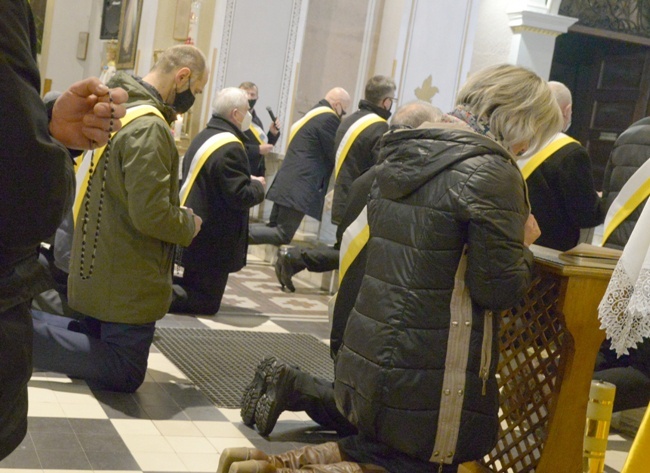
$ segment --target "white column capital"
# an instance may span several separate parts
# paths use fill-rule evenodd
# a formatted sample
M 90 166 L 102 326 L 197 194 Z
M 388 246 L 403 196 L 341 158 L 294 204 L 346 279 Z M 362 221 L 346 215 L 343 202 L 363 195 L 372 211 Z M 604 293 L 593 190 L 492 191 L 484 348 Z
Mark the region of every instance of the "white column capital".
M 559 2 L 555 3 L 549 2 L 528 0 L 519 2 L 519 7 L 523 2 L 529 7 L 536 7 L 530 3 L 537 3 L 536 11 L 529 9 L 512 10 L 508 12 L 509 25 L 513 33 L 510 56 L 510 62 L 530 68 L 546 80 L 550 73 L 556 37 L 567 32 L 569 27 L 579 20 L 578 19 L 540 11 L 543 5 L 549 11 L 556 6 L 559 8 Z
M 578 21 L 578 19 L 569 17 L 529 10 L 521 10 L 517 11 L 508 11 L 509 25 L 515 35 L 525 32 L 530 32 L 554 36 L 558 36 L 567 32 L 569 27 Z

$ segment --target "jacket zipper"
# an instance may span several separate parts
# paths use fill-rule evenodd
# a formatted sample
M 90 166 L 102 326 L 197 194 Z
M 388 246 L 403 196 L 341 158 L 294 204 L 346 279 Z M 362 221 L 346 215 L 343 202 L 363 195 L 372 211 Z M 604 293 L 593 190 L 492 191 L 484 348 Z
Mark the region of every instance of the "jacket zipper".
M 486 384 L 489 377 L 489 372 L 491 361 L 492 351 L 493 325 L 492 321 L 493 317 L 493 312 L 489 310 L 485 312 L 483 334 L 481 355 L 480 374 L 482 381 L 482 395 L 486 396 Z

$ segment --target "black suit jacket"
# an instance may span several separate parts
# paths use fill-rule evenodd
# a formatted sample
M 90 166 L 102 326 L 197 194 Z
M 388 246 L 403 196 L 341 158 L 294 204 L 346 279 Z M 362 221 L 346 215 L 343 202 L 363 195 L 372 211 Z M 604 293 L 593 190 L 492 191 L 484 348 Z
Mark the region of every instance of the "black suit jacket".
M 598 225 L 604 221 L 604 207 L 595 189 L 590 159 L 585 148 L 578 143 L 572 142 L 561 148 L 543 162 L 527 179 L 528 189 L 532 212 L 536 219 L 542 234 L 535 244 L 564 251 L 574 247 L 578 242 L 581 228 L 590 228 Z
M 187 179 L 192 158 L 207 139 L 221 132 L 231 132 L 241 141 L 223 145 L 211 154 L 199 172 L 185 204 L 203 219 L 202 228 L 189 247 L 183 250 L 182 263 L 187 268 L 208 274 L 219 272 L 236 272 L 246 264 L 249 208 L 261 202 L 264 198 L 264 187 L 259 181 L 251 180 L 247 156 L 242 143 L 245 139 L 241 131 L 222 117 L 213 115 L 206 128 L 197 135 L 188 148 L 183 164 L 183 183 Z

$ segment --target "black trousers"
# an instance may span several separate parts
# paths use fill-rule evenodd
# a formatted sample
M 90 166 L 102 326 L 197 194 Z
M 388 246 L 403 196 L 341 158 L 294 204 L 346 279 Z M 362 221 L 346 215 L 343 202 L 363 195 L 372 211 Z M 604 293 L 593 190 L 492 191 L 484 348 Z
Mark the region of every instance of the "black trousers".
M 339 268 L 339 251 L 337 248 L 329 246 L 319 246 L 312 248 L 301 248 L 299 251 L 300 255 L 299 257 L 307 270 L 311 272 L 326 272 L 336 270 Z
M 32 323 L 29 308 L 30 302 L 24 302 L 0 313 L 0 460 L 6 457 L 21 443 L 27 432 L 27 419 L 28 401 L 27 384 L 32 374 Z
M 334 390 L 333 383 L 324 379 L 315 377 L 305 372 L 294 369 L 295 379 L 292 393 L 287 401 L 287 410 L 292 411 L 305 411 L 311 419 L 327 429 L 335 430 L 341 435 L 351 435 L 356 433 L 356 428 L 339 412 L 334 399 Z
M 269 225 L 259 224 L 251 225 L 249 229 L 249 244 L 270 244 L 278 246 L 285 244 L 289 244 L 293 238 L 305 214 L 297 210 L 274 203 L 271 213 Z
M 182 278 L 174 278 L 173 293 L 173 300 L 169 311 L 173 313 L 182 313 L 212 315 L 219 311 L 222 298 L 227 284 L 229 273 L 225 272 L 208 273 L 196 271 L 186 268 Z
M 645 407 L 650 403 L 650 377 L 647 372 L 647 367 L 650 360 L 650 340 L 646 340 L 638 345 L 636 349 L 630 349 L 630 354 L 619 357 L 610 348 L 609 340 L 605 340 L 598 354 L 593 379 L 609 382 L 617 386 L 614 402 L 614 412 L 630 409 Z

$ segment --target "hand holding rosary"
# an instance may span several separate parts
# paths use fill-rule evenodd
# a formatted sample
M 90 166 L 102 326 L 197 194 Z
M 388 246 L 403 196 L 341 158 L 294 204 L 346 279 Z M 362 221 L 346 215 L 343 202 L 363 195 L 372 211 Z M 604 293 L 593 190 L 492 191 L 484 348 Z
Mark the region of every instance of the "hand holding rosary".
M 88 183 L 84 197 L 84 213 L 81 226 L 82 235 L 82 239 L 80 255 L 80 277 L 84 280 L 89 279 L 93 273 L 101 222 L 106 183 L 106 177 L 110 156 L 112 140 L 111 137 L 114 129 L 115 119 L 115 109 L 110 89 L 108 92 L 108 98 L 111 111 L 108 134 L 108 140 L 96 163 L 95 162 L 95 150 L 90 161 Z M 94 234 L 93 235 L 92 250 L 87 272 L 85 272 L 85 264 L 88 229 L 90 217 L 90 200 L 96 166 L 98 167 L 103 157 L 102 173 L 99 180 L 96 184 L 101 186 L 97 213 L 97 217 Z M 96 146 L 95 140 L 89 140 L 90 150 Z

